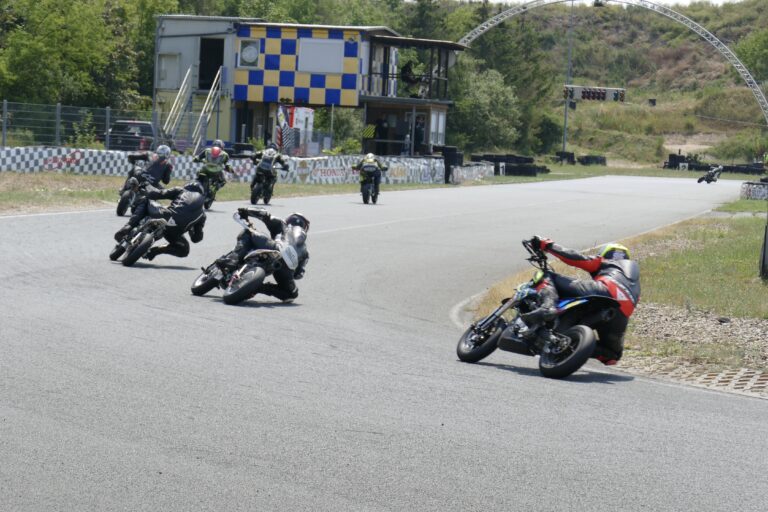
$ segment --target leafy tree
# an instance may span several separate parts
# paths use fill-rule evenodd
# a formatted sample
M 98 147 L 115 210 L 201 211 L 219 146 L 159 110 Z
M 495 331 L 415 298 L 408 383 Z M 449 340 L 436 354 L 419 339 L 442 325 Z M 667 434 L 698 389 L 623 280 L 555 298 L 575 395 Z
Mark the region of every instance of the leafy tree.
M 753 32 L 737 44 L 736 49 L 737 56 L 748 69 L 754 78 L 758 81 L 763 81 L 768 80 L 768 29 L 761 29 Z
M 520 115 L 517 98 L 512 88 L 505 84 L 504 78 L 498 71 L 492 70 L 481 71 L 479 61 L 464 55 L 457 64 L 457 69 L 449 86 L 451 97 L 455 98 L 455 105 L 449 114 L 448 133 L 448 141 L 466 150 L 503 149 L 512 147 L 519 135 L 518 128 Z

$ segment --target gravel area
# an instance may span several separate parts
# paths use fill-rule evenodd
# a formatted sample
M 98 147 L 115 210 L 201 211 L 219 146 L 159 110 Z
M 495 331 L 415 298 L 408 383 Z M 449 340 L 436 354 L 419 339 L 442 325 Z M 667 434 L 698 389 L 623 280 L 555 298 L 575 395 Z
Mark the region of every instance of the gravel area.
M 725 351 L 740 355 L 742 359 L 742 365 L 757 370 L 768 370 L 768 320 L 751 318 L 730 318 L 717 315 L 707 311 L 641 302 L 633 315 L 632 337 L 678 344 L 690 349 L 695 353 L 697 348 L 716 353 L 719 345 Z M 640 357 L 656 359 L 652 356 L 636 356 L 629 352 L 628 357 Z M 700 365 L 707 366 L 707 362 L 701 357 Z

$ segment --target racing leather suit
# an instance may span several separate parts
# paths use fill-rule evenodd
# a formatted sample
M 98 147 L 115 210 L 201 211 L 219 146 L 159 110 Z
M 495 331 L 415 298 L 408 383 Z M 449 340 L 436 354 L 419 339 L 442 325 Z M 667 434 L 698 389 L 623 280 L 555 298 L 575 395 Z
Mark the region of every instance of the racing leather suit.
M 169 244 L 151 248 L 147 256 L 150 260 L 159 254 L 165 253 L 179 257 L 185 257 L 189 254 L 190 246 L 183 234 L 188 231 L 190 239 L 194 244 L 202 241 L 204 235 L 203 230 L 206 219 L 204 211 L 204 195 L 201 190 L 185 186 L 162 190 L 147 186 L 146 195 L 137 206 L 135 211 L 125 226 L 115 234 L 115 239 L 119 240 L 141 221 L 146 216 L 153 218 L 162 218 L 168 221 L 164 236 Z M 153 200 L 158 199 L 171 199 L 171 204 L 167 208 Z
M 270 213 L 263 209 L 251 207 L 238 210 L 247 216 L 260 219 L 269 229 L 270 237 L 244 229 L 238 236 L 235 248 L 231 251 L 217 260 L 218 264 L 225 269 L 230 270 L 240 265 L 247 254 L 255 249 L 278 249 L 275 239 L 283 234 L 288 225 L 281 219 L 272 217 Z M 272 274 L 277 284 L 263 283 L 258 292 L 273 296 L 283 301 L 295 299 L 298 295 L 298 288 L 295 281 L 303 277 L 309 257 L 306 243 L 302 242 L 295 248 L 299 258 L 299 263 L 296 269 L 292 270 L 284 265 Z
M 540 308 L 523 316 L 523 320 L 527 322 L 529 318 L 545 317 L 556 307 L 559 297 L 570 298 L 591 295 L 596 295 L 612 297 L 619 302 L 621 314 L 616 314 L 611 321 L 597 329 L 599 339 L 595 351 L 594 356 L 602 360 L 619 360 L 623 354 L 624 335 L 629 319 L 640 297 L 639 268 L 637 262 L 630 260 L 612 260 L 597 256 L 587 257 L 576 251 L 562 247 L 546 239 L 542 239 L 540 248 L 569 265 L 586 271 L 591 275 L 592 281 L 568 277 L 552 272 L 547 273 L 536 287 L 542 299 Z

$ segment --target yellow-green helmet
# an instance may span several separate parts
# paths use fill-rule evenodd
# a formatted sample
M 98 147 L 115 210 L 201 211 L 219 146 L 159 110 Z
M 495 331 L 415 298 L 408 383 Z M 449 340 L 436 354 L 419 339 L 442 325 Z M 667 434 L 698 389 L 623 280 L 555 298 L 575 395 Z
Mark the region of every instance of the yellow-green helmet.
M 616 243 L 608 243 L 599 247 L 598 252 L 599 256 L 603 258 L 603 259 L 614 260 L 631 259 L 631 257 L 629 249 L 623 245 Z

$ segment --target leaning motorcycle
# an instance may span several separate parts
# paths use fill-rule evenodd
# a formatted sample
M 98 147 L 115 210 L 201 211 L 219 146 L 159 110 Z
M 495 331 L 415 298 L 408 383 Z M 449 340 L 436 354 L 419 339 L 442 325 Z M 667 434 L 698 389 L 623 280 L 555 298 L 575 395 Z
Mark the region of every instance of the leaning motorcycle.
M 259 289 L 266 278 L 271 275 L 277 270 L 286 266 L 294 271 L 298 266 L 299 259 L 296 247 L 305 241 L 306 234 L 299 226 L 293 226 L 276 241 L 277 249 L 257 249 L 246 254 L 241 265 L 236 269 L 229 271 L 222 268 L 216 261 L 204 268 L 192 285 L 191 290 L 194 295 L 201 296 L 216 287 L 224 288 L 223 300 L 226 304 L 234 305 L 249 299 L 258 293 Z M 232 218 L 246 230 L 258 233 L 252 223 L 247 219 L 242 219 L 236 212 Z
M 710 170 L 703 176 L 698 178 L 697 183 L 701 183 L 705 181 L 707 184 L 715 182 L 718 180 L 723 170 L 723 166 L 711 166 Z
M 124 255 L 121 263 L 125 266 L 131 266 L 139 260 L 142 256 L 146 255 L 154 243 L 164 237 L 167 224 L 167 220 L 160 218 L 152 218 L 148 215 L 122 239 L 113 249 L 109 255 L 110 260 L 115 261 Z
M 563 299 L 558 302 L 552 319 L 539 325 L 529 327 L 520 319 L 520 315 L 537 309 L 542 301 L 534 285 L 551 270 L 545 253 L 526 240 L 522 243 L 531 256 L 527 260 L 539 270 L 532 280 L 519 286 L 513 296 L 503 300 L 500 306 L 489 315 L 471 325 L 460 338 L 457 348 L 457 355 L 461 361 L 473 363 L 482 360 L 497 349 L 530 356 L 539 356 L 539 370 L 543 376 L 551 378 L 564 378 L 578 370 L 592 355 L 596 345 L 595 329 L 611 320 L 620 313 L 618 301 L 606 296 L 587 296 Z
M 118 192 L 120 196 L 116 209 L 117 216 L 123 216 L 130 207 L 132 212 L 140 195 L 141 186 L 145 183 L 142 177 L 142 173 L 145 167 L 146 162 L 142 160 L 130 160 L 129 156 L 129 160 L 134 165 L 130 171 L 122 188 Z
M 381 171 L 382 174 L 389 169 L 386 167 L 380 168 L 374 165 L 363 165 L 360 169 L 360 176 L 361 192 L 364 204 L 369 204 L 369 201 L 376 205 L 379 194 L 379 188 L 375 181 L 376 172 Z

